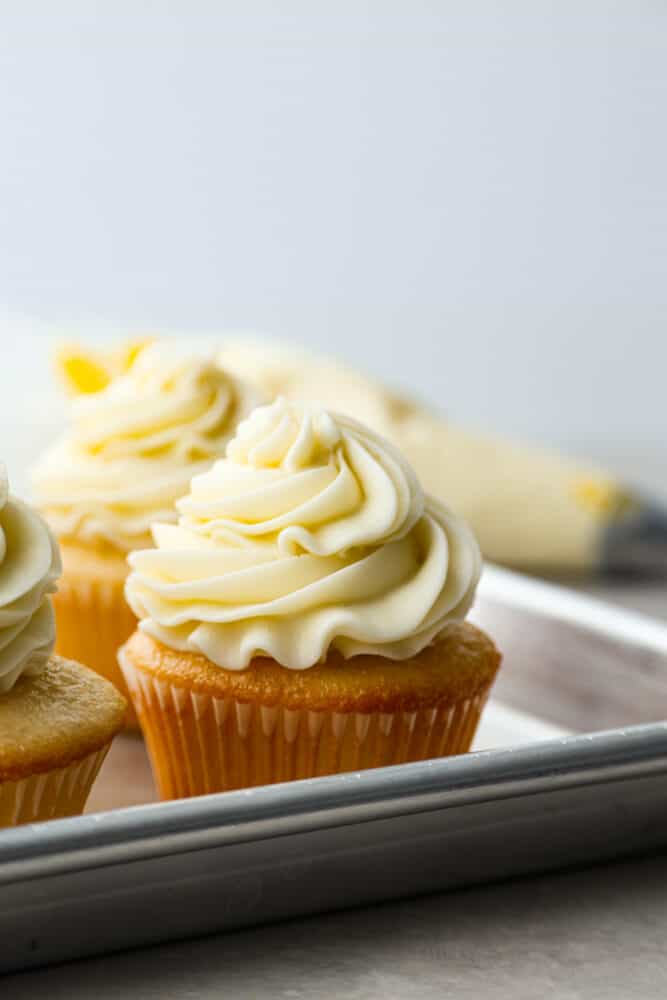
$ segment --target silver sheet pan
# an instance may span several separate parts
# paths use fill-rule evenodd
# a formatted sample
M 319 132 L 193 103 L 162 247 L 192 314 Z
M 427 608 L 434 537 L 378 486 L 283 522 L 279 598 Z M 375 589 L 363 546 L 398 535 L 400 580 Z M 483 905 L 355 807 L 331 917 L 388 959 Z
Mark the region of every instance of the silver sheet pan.
M 474 616 L 496 638 L 506 657 L 495 697 L 576 733 L 545 742 L 451 758 L 175 802 L 134 807 L 0 832 L 0 970 L 5 971 L 73 957 L 514 875 L 667 847 L 667 724 L 659 721 L 667 715 L 667 626 L 495 568 L 486 570 Z

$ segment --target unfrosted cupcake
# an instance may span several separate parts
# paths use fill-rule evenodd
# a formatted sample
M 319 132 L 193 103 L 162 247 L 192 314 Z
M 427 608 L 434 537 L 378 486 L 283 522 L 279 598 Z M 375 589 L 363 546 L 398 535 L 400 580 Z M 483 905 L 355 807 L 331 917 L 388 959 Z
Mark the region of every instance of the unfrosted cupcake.
M 81 813 L 91 787 L 114 735 L 122 726 L 126 707 L 123 699 L 113 686 L 82 666 L 52 655 L 55 636 L 55 622 L 51 599 L 61 567 L 57 545 L 45 522 L 34 510 L 9 495 L 5 468 L 0 464 L 0 827 Z
M 220 456 L 240 420 L 258 400 L 243 383 L 225 373 L 214 361 L 165 341 L 142 350 L 127 372 L 101 390 L 72 400 L 70 431 L 40 461 L 32 477 L 36 500 L 59 539 L 63 561 L 63 578 L 54 602 L 58 626 L 57 653 L 86 663 L 124 689 L 116 657 L 117 650 L 133 630 L 137 622 L 123 597 L 128 552 L 151 544 L 150 523 L 176 520 L 175 500 L 187 492 L 191 478 L 208 468 Z
M 141 624 L 120 653 L 120 661 L 149 750 L 161 796 L 171 798 L 457 753 L 467 750 L 501 658 L 490 639 L 463 620 L 473 600 L 480 571 L 479 549 L 467 526 L 438 503 L 425 497 L 409 465 L 388 443 L 348 418 L 282 400 L 258 409 L 240 426 L 223 459 L 193 481 L 190 494 L 178 503 L 179 524 L 154 526 L 155 548 L 133 553 L 126 594 Z

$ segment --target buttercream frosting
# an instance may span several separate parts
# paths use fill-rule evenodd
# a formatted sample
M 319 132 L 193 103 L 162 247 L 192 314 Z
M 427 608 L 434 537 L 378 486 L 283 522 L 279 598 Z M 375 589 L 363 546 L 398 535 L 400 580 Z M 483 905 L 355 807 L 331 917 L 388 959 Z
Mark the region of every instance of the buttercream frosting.
M 71 405 L 71 426 L 68 434 L 51 449 L 37 467 L 33 477 L 35 496 L 58 537 L 92 544 L 107 543 L 123 551 L 150 543 L 150 525 L 155 521 L 175 521 L 174 501 L 186 493 L 192 477 L 204 471 L 221 455 L 239 420 L 259 401 L 258 394 L 241 381 L 229 375 L 212 359 L 163 341 L 143 350 L 130 370 L 99 392 L 74 398 Z
M 179 524 L 156 524 L 153 529 L 155 548 L 132 553 L 126 594 L 143 630 L 174 649 L 201 652 L 220 667 L 243 670 L 255 656 L 267 655 L 288 668 L 305 669 L 323 660 L 331 648 L 347 657 L 370 652 L 394 659 L 409 658 L 437 638 L 449 623 L 463 619 L 472 602 L 480 571 L 480 551 L 467 525 L 438 502 L 425 496 L 411 468 L 394 446 L 356 422 L 314 406 L 291 403 L 280 397 L 273 405 L 258 408 L 239 427 L 222 460 L 193 480 L 190 493 L 178 502 Z
M 39 672 L 52 652 L 55 640 L 55 617 L 49 596 L 56 588 L 56 581 L 61 572 L 60 556 L 54 537 L 42 517 L 33 509 L 9 494 L 6 470 L 0 462 L 0 696 L 9 691 L 22 674 L 32 675 Z

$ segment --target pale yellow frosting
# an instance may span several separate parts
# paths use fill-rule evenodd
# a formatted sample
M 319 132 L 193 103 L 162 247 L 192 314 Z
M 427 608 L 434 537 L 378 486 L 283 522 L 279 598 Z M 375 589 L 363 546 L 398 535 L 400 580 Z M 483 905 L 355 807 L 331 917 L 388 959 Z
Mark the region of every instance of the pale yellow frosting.
M 222 454 L 238 423 L 261 398 L 241 381 L 228 374 L 213 360 L 164 341 L 144 349 L 131 369 L 100 392 L 75 398 L 71 405 L 71 431 L 45 456 L 32 477 L 36 498 L 58 536 L 86 543 L 108 543 L 124 552 L 150 543 L 150 525 L 156 521 L 176 521 L 174 502 L 188 491 L 191 478 L 207 469 Z
M 38 513 L 22 502 L 9 495 L 7 475 L 4 466 L 0 463 L 0 695 L 9 691 L 21 674 L 34 674 L 41 669 L 52 652 L 55 639 L 55 620 L 49 594 L 56 589 L 56 581 L 61 572 L 60 556 L 56 542 L 46 524 Z
M 174 649 L 201 652 L 220 667 L 243 670 L 256 655 L 268 655 L 286 667 L 302 670 L 323 660 L 332 647 L 347 657 L 370 652 L 396 660 L 410 657 L 432 642 L 449 623 L 463 619 L 471 604 L 481 568 L 477 543 L 464 522 L 424 494 L 408 463 L 389 443 L 354 421 L 314 407 L 279 400 L 256 410 L 240 426 L 223 459 L 193 481 L 190 494 L 178 503 L 179 524 L 153 526 L 155 548 L 132 553 L 126 594 L 143 630 Z

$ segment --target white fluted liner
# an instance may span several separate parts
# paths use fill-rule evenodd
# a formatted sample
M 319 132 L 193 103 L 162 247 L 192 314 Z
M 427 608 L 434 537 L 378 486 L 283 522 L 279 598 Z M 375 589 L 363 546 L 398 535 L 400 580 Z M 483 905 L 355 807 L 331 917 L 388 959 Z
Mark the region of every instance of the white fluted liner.
M 120 660 L 131 698 L 145 737 L 161 798 L 170 799 L 438 757 L 465 752 L 469 749 L 488 692 L 452 704 L 408 712 L 374 713 L 295 710 L 215 697 L 181 688 L 138 668 L 121 652 Z
M 77 815 L 82 813 L 92 785 L 109 749 L 109 745 L 67 766 L 16 781 L 0 782 L 0 827 L 17 825 L 38 821 Z

